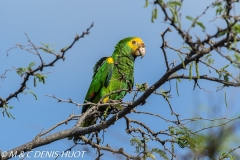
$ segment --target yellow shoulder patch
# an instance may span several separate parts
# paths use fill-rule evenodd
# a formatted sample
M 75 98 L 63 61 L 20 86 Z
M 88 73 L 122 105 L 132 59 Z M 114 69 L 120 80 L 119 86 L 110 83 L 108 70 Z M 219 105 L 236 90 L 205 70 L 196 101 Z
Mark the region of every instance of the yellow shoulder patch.
M 114 62 L 113 58 L 109 57 L 108 59 L 107 57 L 107 63 L 113 64 Z

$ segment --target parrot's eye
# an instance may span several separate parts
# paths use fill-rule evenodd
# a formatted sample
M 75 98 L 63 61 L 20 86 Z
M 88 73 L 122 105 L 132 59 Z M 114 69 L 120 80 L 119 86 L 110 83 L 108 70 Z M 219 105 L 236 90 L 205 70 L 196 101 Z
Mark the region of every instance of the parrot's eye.
M 136 41 L 134 39 L 132 42 L 133 45 L 136 45 Z

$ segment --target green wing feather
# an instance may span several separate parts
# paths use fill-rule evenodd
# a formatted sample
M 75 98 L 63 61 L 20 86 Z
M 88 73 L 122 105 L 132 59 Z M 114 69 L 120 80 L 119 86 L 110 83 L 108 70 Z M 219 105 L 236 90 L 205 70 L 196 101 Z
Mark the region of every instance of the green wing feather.
M 104 88 L 107 88 L 111 79 L 112 75 L 113 68 L 114 64 L 106 62 L 108 57 L 103 57 L 96 63 L 94 69 L 93 68 L 94 72 L 93 78 L 87 93 L 85 97 L 85 103 L 88 102 L 97 103 L 102 97 L 102 91 L 100 91 Z M 82 127 L 85 127 L 91 125 L 95 120 L 91 118 L 89 120 L 85 121 Z M 82 113 L 83 113 L 90 107 L 92 107 L 89 105 L 87 105 L 82 107 Z

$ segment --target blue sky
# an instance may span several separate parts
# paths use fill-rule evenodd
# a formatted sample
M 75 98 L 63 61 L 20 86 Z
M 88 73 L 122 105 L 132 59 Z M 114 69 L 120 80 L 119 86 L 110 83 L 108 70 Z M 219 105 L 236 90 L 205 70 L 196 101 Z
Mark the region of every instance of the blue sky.
M 8 57 L 5 52 L 16 44 L 27 44 L 26 33 L 34 44 L 39 46 L 43 43 L 49 43 L 57 51 L 71 43 L 76 34 L 80 34 L 94 21 L 94 27 L 90 30 L 91 34 L 80 40 L 66 55 L 66 60 L 57 62 L 53 68 L 48 68 L 42 72 L 47 74 L 46 85 L 38 83 L 37 87 L 33 87 L 33 78 L 27 84 L 30 89 L 25 91 L 32 90 L 38 97 L 37 102 L 31 94 L 20 94 L 18 99 L 13 99 L 8 103 L 14 107 L 11 112 L 17 120 L 15 120 L 0 116 L 0 124 L 4 130 L 1 134 L 0 139 L 0 149 L 3 151 L 11 149 L 30 141 L 43 129 L 45 130 L 65 119 L 72 113 L 79 114 L 82 109 L 72 105 L 63 103 L 59 103 L 55 100 L 44 95 L 55 95 L 62 99 L 66 99 L 70 98 L 78 103 L 82 103 L 91 80 L 93 65 L 102 57 L 111 55 L 115 45 L 118 41 L 126 37 L 133 36 L 141 37 L 145 43 L 147 52 L 143 59 L 136 59 L 135 64 L 135 83 L 143 83 L 147 82 L 150 85 L 157 81 L 166 70 L 162 52 L 160 49 L 161 41 L 160 33 L 169 26 L 163 22 L 163 14 L 159 11 L 158 18 L 155 23 L 151 23 L 151 17 L 152 7 L 151 3 L 148 8 L 143 8 L 145 1 L 132 0 L 130 1 L 125 0 L 111 1 L 82 1 L 74 0 L 70 1 L 58 0 L 46 1 L 48 0 L 34 1 L 27 0 L 17 1 L 11 1 L 2 0 L 0 7 L 0 18 L 1 22 L 0 31 L 0 41 L 1 45 L 0 50 L 1 55 L 0 64 L 0 74 L 13 67 L 26 67 L 31 61 L 39 65 L 39 60 L 36 56 L 18 49 L 11 50 Z M 213 108 L 217 108 L 219 115 L 215 116 L 234 117 L 239 114 L 237 95 L 239 95 L 239 88 L 228 88 L 219 92 L 215 92 L 217 84 L 200 81 L 200 85 L 211 92 L 197 89 L 193 92 L 193 87 L 194 83 L 186 80 L 179 84 L 180 97 L 177 96 L 175 89 L 175 81 L 171 82 L 173 92 L 171 102 L 175 112 L 180 114 L 182 118 L 189 118 L 199 115 L 206 116 L 216 112 Z M 126 136 L 125 129 L 125 122 L 121 120 L 114 125 L 110 127 L 105 139 L 105 143 L 114 144 L 110 147 L 120 148 L 122 145 L 126 152 L 134 153 L 134 147 L 130 147 L 130 137 Z M 137 107 L 139 110 L 157 113 L 169 119 L 174 119 L 165 100 L 161 96 L 152 95 L 147 100 L 146 105 Z M 4 98 L 19 87 L 22 78 L 13 71 L 7 73 L 6 79 L 0 81 L 0 97 Z M 202 13 L 205 5 L 210 3 L 204 2 L 200 4 L 190 1 L 185 4 L 183 9 L 183 28 L 188 29 L 190 23 L 184 19 L 185 15 L 190 15 L 194 17 Z M 61 140 L 34 150 L 65 150 L 72 146 L 73 142 L 66 140 Z M 160 124 L 157 129 L 166 129 L 167 125 L 164 121 L 157 121 L 146 116 L 130 115 L 129 117 L 136 119 L 143 119 L 145 123 L 152 127 L 156 128 L 156 124 Z M 182 46 L 182 40 L 173 29 L 173 32 L 167 34 L 166 39 L 170 45 L 178 48 Z M 209 22 L 214 15 L 211 11 L 208 17 L 199 20 L 208 24 L 206 31 L 210 33 L 214 32 L 217 25 L 223 25 L 222 21 Z M 170 50 L 166 50 L 170 60 L 176 60 L 180 64 L 180 60 L 177 54 Z M 95 151 L 92 150 L 86 153 L 85 159 L 91 159 L 95 157 Z M 227 109 L 224 103 L 224 91 L 227 91 L 229 106 Z M 67 125 L 59 127 L 55 132 L 63 129 L 71 128 L 74 122 Z M 43 53 L 43 57 L 47 62 L 54 58 L 46 53 Z M 216 61 L 215 67 L 222 66 L 223 60 Z M 161 87 L 165 90 L 169 90 L 169 84 L 167 83 Z M 85 146 L 77 146 L 75 150 L 84 150 Z M 201 33 L 199 28 L 195 28 L 192 33 Z M 240 71 L 231 67 L 233 73 L 237 74 Z M 125 100 L 131 100 L 131 95 L 127 95 Z M 208 73 L 206 69 L 201 69 L 201 73 Z M 105 154 L 109 156 L 113 156 L 110 154 Z

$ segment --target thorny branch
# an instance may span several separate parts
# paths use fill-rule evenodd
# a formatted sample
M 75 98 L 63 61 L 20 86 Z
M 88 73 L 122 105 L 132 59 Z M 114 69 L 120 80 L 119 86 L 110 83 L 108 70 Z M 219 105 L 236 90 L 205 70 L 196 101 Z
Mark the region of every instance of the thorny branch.
M 166 99 L 172 112 L 176 116 L 176 120 L 169 120 L 161 115 L 148 112 L 137 111 L 137 106 L 144 104 L 147 98 L 153 94 L 157 94 L 156 90 L 168 81 L 175 79 L 191 79 L 195 81 L 195 86 L 199 79 L 216 82 L 226 86 L 240 87 L 239 78 L 234 76 L 227 72 L 224 72 L 234 80 L 232 82 L 228 81 L 208 75 L 190 76 L 184 74 L 178 75 L 177 72 L 186 68 L 186 66 L 193 62 L 200 63 L 218 72 L 221 72 L 211 65 L 200 59 L 213 52 L 216 52 L 227 60 L 232 63 L 239 63 L 228 58 L 221 50 L 221 48 L 230 48 L 231 50 L 239 53 L 239 49 L 232 47 L 231 43 L 236 43 L 240 41 L 240 37 L 233 33 L 233 27 L 240 21 L 239 16 L 231 15 L 234 1 L 226 1 L 225 9 L 226 13 L 220 17 L 225 20 L 226 26 L 224 29 L 218 27 L 215 33 L 210 35 L 206 33 L 206 38 L 200 39 L 196 34 L 196 41 L 190 34 L 190 29 L 194 26 L 190 26 L 187 32 L 179 26 L 174 17 L 168 10 L 167 3 L 156 0 L 153 4 L 159 6 L 163 13 L 165 21 L 169 23 L 172 28 L 182 37 L 184 44 L 186 44 L 188 48 L 188 52 L 170 46 L 165 40 L 165 34 L 171 29 L 168 28 L 161 34 L 162 40 L 161 50 L 162 49 L 167 70 L 164 75 L 157 80 L 152 86 L 148 87 L 142 95 L 132 102 L 112 101 L 105 103 L 101 100 L 96 104 L 88 102 L 82 104 L 72 101 L 72 99 L 67 100 L 63 100 L 54 96 L 49 96 L 61 102 L 71 103 L 77 106 L 90 105 L 93 106 L 84 113 L 80 115 L 72 115 L 65 120 L 55 125 L 46 131 L 36 136 L 33 140 L 7 152 L 10 156 L 10 151 L 19 154 L 23 151 L 29 151 L 33 149 L 64 138 L 76 136 L 79 136 L 83 143 L 97 149 L 98 159 L 104 154 L 100 151 L 106 151 L 123 155 L 128 159 L 136 159 L 143 155 L 146 155 L 147 149 L 146 150 L 147 144 L 145 140 L 143 144 L 143 151 L 134 156 L 124 151 L 123 148 L 118 149 L 114 149 L 108 145 L 105 147 L 99 144 L 99 141 L 95 142 L 93 140 L 94 135 L 114 124 L 120 119 L 124 117 L 126 124 L 126 132 L 134 137 L 145 139 L 148 138 L 161 144 L 160 148 L 162 148 L 170 154 L 172 158 L 178 159 L 173 149 L 167 147 L 166 143 L 173 145 L 178 144 L 179 146 L 188 147 L 192 150 L 191 141 L 184 139 L 184 134 L 188 134 L 190 140 L 192 135 L 197 136 L 198 133 L 207 129 L 220 127 L 232 122 L 240 119 L 240 117 L 230 119 L 224 118 L 215 119 L 197 118 L 181 119 L 180 115 L 176 114 L 171 106 L 171 102 L 167 97 Z M 3 107 L 11 98 L 15 97 L 25 89 L 28 78 L 38 71 L 42 71 L 45 67 L 52 66 L 59 59 L 65 59 L 64 55 L 78 40 L 88 34 L 93 25 L 93 24 L 80 36 L 77 35 L 69 47 L 61 50 L 61 54 L 57 54 L 50 51 L 55 57 L 53 61 L 45 65 L 37 49 L 44 49 L 36 47 L 28 38 L 28 41 L 33 49 L 28 51 L 39 56 L 41 64 L 38 68 L 29 72 L 25 73 L 23 81 L 19 89 L 4 99 L 0 97 L 0 106 Z M 127 117 L 129 113 L 144 114 L 155 117 L 166 122 L 170 122 L 174 124 L 167 129 L 155 131 L 141 120 L 134 120 Z M 123 109 L 120 111 L 109 115 L 107 119 L 102 120 L 97 124 L 82 128 L 81 125 L 85 120 L 92 116 L 96 116 L 100 118 L 103 114 L 97 109 L 101 106 L 113 106 L 115 105 L 122 105 Z M 188 130 L 186 125 L 192 122 L 200 121 L 203 120 L 211 122 L 224 120 L 224 122 L 217 125 L 213 125 L 202 128 L 194 132 Z M 182 62 L 176 65 L 175 64 L 170 67 L 166 48 L 170 49 L 185 57 L 183 58 Z M 77 122 L 72 128 L 51 134 L 46 136 L 48 134 L 59 126 L 72 120 L 77 120 Z M 206 7 L 202 13 L 194 19 L 192 25 L 198 22 L 199 18 L 203 16 L 209 8 L 219 1 L 215 1 L 215 2 Z M 92 138 L 88 139 L 83 135 L 94 133 L 93 134 Z M 236 147 L 228 152 L 227 155 L 238 149 L 240 147 Z M 124 90 L 120 90 L 108 95 L 118 93 Z M 164 135 L 168 137 L 163 139 L 160 135 Z M 24 46 L 21 45 L 17 47 L 24 49 Z M 139 127 L 135 129 L 133 123 Z M 1 157 L 3 160 L 8 158 Z M 223 33 L 225 33 L 221 36 L 218 36 Z
M 165 35 L 168 31 L 171 32 L 171 30 L 172 29 L 168 28 L 161 34 L 162 40 L 162 44 L 160 48 L 161 48 L 163 52 L 166 65 L 167 69 L 167 71 L 170 70 L 167 57 L 165 49 L 166 45 L 167 41 L 166 43 L 164 36 L 165 38 Z
M 61 59 L 64 60 L 65 58 L 65 54 L 79 39 L 84 38 L 84 36 L 89 34 L 90 29 L 93 27 L 93 23 L 92 23 L 89 28 L 87 28 L 86 32 L 84 32 L 79 36 L 80 35 L 76 35 L 76 36 L 70 46 L 69 46 L 65 49 L 61 49 L 61 53 L 57 54 L 56 53 L 55 59 L 54 59 L 50 62 L 46 64 L 44 63 L 43 62 L 42 58 L 38 51 L 38 47 L 35 46 L 30 40 L 26 34 L 29 44 L 30 42 L 30 46 L 32 46 L 36 52 L 35 54 L 37 54 L 41 61 L 41 64 L 36 68 L 32 70 L 30 70 L 23 75 L 23 80 L 21 83 L 21 84 L 18 89 L 14 92 L 10 94 L 5 98 L 0 97 L 0 108 L 5 106 L 8 102 L 9 100 L 13 98 L 17 98 L 18 94 L 22 93 L 26 88 L 27 87 L 27 83 L 30 77 L 32 76 L 39 71 L 43 71 L 43 69 L 47 67 L 51 67 L 54 66 L 55 63 Z M 44 49 L 42 48 L 41 48 L 42 50 Z
M 79 137 L 87 144 L 91 145 L 93 148 L 97 148 L 98 151 L 103 150 L 111 152 L 114 154 L 117 154 L 115 153 L 123 155 L 128 159 L 138 159 L 140 158 L 131 155 L 125 152 L 124 152 L 123 148 L 121 148 L 117 150 L 112 149 L 109 145 L 105 147 L 103 146 L 101 146 L 95 143 L 90 140 L 89 140 L 83 136 Z
M 174 75 L 170 77 L 169 76 L 169 80 L 174 79 L 179 79 L 177 78 L 183 79 L 187 79 L 191 80 L 190 79 L 194 80 L 203 79 L 211 81 L 220 83 L 226 86 L 232 86 L 236 87 L 240 86 L 240 83 L 228 82 L 225 81 L 218 78 L 212 77 L 207 76 L 209 75 L 203 75 L 198 77 L 196 76 L 191 76 L 193 77 L 182 75 Z

